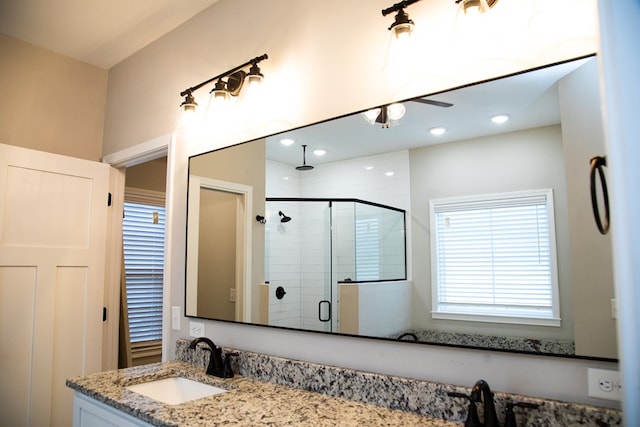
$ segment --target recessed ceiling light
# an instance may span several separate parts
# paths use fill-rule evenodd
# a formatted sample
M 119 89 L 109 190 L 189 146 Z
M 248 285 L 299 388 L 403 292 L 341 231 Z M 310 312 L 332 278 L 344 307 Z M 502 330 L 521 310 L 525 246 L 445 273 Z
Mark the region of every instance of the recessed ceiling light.
M 500 124 L 504 123 L 509 120 L 510 116 L 506 114 L 500 114 L 492 117 L 491 120 L 493 123 Z
M 375 167 L 371 166 L 365 166 L 364 169 L 367 170 L 371 170 Z
M 313 151 L 313 154 L 320 157 L 326 154 L 326 150 L 321 149 L 317 149 Z
M 388 171 L 390 172 L 385 172 L 385 175 L 390 177 L 391 176 L 395 175 L 394 174 L 394 172 L 392 171 Z
M 293 144 L 294 144 L 295 141 L 292 139 L 288 138 L 285 138 L 280 140 L 280 143 L 285 146 L 289 146 Z
M 283 180 L 287 180 L 290 178 L 288 176 L 284 176 L 283 179 Z
M 438 136 L 443 134 L 446 132 L 446 128 L 442 127 L 434 127 L 430 129 L 430 134 Z

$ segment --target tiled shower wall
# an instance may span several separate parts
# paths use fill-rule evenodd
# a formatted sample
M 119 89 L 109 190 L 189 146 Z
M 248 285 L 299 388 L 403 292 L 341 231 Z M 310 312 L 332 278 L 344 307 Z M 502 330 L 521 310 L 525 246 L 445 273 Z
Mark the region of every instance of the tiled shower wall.
M 350 277 L 349 258 L 353 258 L 354 249 L 349 244 L 350 239 L 345 239 L 345 247 L 335 248 L 339 263 L 343 268 L 338 268 L 333 278 L 326 277 L 330 270 L 328 265 L 330 245 L 329 234 L 328 209 L 319 207 L 314 203 L 269 202 L 266 229 L 267 233 L 266 264 L 267 277 L 269 281 L 269 322 L 273 325 L 319 330 L 326 330 L 328 324 L 318 321 L 318 301 L 330 298 L 327 286 L 330 279 L 333 297 L 332 310 L 333 328 L 336 329 L 337 309 L 337 281 Z M 293 167 L 270 161 L 267 162 L 266 197 L 317 198 L 357 198 L 406 210 L 407 239 L 410 239 L 410 192 L 408 151 L 404 150 L 387 154 L 337 162 L 325 165 L 319 165 L 310 171 L 297 171 Z M 277 286 L 283 286 L 287 293 L 280 301 L 274 296 Z M 279 209 L 293 219 L 287 223 L 280 223 Z M 411 262 L 410 257 L 407 261 L 407 271 L 409 276 Z M 301 283 L 306 284 L 303 291 Z

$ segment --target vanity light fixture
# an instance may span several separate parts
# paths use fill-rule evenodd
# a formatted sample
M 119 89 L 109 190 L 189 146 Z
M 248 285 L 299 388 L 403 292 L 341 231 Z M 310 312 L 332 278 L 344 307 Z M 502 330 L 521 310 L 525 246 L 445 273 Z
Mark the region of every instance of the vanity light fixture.
M 210 102 L 226 102 L 231 96 L 229 91 L 227 90 L 225 81 L 218 80 L 215 84 L 213 89 L 210 92 L 211 97 Z
M 179 118 L 179 122 L 186 128 L 184 129 L 190 129 L 196 119 L 196 115 L 197 103 L 191 92 L 188 92 L 185 96 L 184 102 L 180 105 L 181 111 Z
M 211 101 L 228 100 L 229 98 L 238 96 L 246 80 L 249 85 L 257 84 L 262 81 L 263 77 L 258 64 L 269 57 L 265 54 L 254 58 L 240 65 L 191 87 L 184 90 L 179 95 L 185 98 L 184 102 L 179 106 L 186 112 L 195 112 L 197 106 L 193 93 L 204 86 L 212 82 L 216 81 L 214 87 L 211 91 Z M 250 66 L 248 73 L 242 69 Z
M 194 113 L 198 105 L 193 96 L 191 91 L 189 91 L 183 96 L 185 96 L 185 100 L 181 105 L 180 103 L 180 107 L 182 107 L 184 111 L 190 113 Z
M 496 4 L 498 0 L 456 0 L 455 3 L 458 4 L 462 4 L 463 12 L 468 15 L 473 14 L 479 14 L 487 12 L 491 8 Z
M 492 122 L 496 124 L 502 124 L 506 122 L 510 119 L 510 116 L 506 114 L 500 114 L 493 116 L 491 119 Z
M 265 76 L 261 72 L 261 70 L 257 64 L 253 62 L 248 73 L 246 76 L 246 80 L 248 84 L 252 87 L 261 84 Z
M 403 9 L 420 0 L 406 0 L 395 4 L 394 5 L 382 10 L 382 15 L 386 16 L 392 13 L 396 12 L 393 24 L 388 29 L 393 32 L 396 39 L 402 39 L 410 36 L 414 26 L 414 22 L 410 19 L 408 15 Z

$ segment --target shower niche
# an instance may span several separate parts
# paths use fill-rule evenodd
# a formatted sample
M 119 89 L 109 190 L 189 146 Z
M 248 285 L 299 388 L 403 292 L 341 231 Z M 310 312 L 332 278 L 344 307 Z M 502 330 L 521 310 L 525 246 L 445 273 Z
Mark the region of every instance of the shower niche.
M 411 289 L 407 281 L 406 234 L 405 210 L 359 199 L 302 198 L 266 198 L 265 249 L 265 280 L 260 293 L 260 311 L 268 315 L 262 321 L 274 326 L 328 332 L 338 332 L 350 334 L 367 334 L 367 328 L 379 335 L 383 327 L 389 336 L 406 328 L 410 321 L 409 305 Z

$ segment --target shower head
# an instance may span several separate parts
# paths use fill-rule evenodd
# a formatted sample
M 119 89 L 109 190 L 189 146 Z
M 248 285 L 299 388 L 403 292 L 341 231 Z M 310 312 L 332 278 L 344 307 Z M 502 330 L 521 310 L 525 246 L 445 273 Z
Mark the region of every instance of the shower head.
M 296 167 L 296 170 L 304 171 L 313 169 L 314 167 L 306 164 L 306 149 L 307 145 L 302 145 L 303 149 L 303 164 L 301 165 Z
M 288 216 L 287 216 L 281 211 L 278 212 L 278 213 L 281 218 L 281 222 L 284 223 L 291 221 L 292 218 Z

